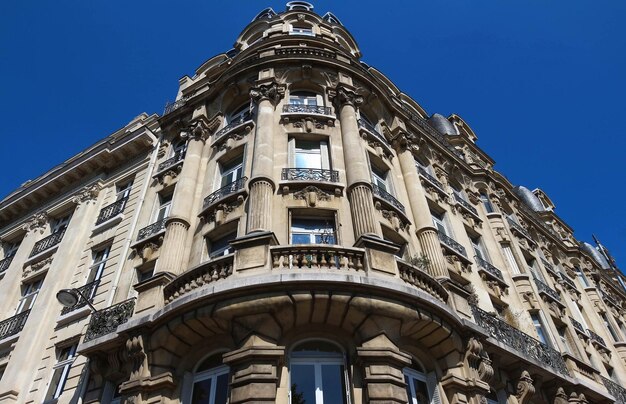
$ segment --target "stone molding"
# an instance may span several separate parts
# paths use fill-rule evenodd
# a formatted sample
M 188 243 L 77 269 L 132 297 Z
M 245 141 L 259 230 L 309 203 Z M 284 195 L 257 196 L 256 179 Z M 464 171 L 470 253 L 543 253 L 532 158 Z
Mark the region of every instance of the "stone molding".
M 270 101 L 275 107 L 284 96 L 285 92 L 285 86 L 281 85 L 274 81 L 266 84 L 261 84 L 256 87 L 250 88 L 250 96 L 253 101 L 257 104 L 265 100 Z

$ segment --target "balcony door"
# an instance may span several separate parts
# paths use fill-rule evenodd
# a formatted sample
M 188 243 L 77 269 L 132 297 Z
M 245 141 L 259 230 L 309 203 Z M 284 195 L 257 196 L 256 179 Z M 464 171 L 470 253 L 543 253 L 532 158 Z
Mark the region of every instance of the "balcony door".
M 318 96 L 316 93 L 307 91 L 295 91 L 290 94 L 289 103 L 293 105 L 312 106 L 317 106 L 323 104 L 318 100 Z
M 301 169 L 330 169 L 330 163 L 328 151 L 328 142 L 324 140 L 320 141 L 316 140 L 304 140 L 291 138 L 289 141 L 289 147 L 290 167 Z
M 51 231 L 53 234 L 60 233 L 64 231 L 65 231 L 68 226 L 70 219 L 71 215 L 68 215 L 63 217 L 55 219 L 52 223 L 51 227 Z
M 242 178 L 243 172 L 243 155 L 240 156 L 221 165 L 221 174 L 220 189 Z
M 16 313 L 17 314 L 30 310 L 33 306 L 39 291 L 43 282 L 43 278 L 36 280 L 31 282 L 24 285 L 22 291 L 22 296 L 19 301 Z

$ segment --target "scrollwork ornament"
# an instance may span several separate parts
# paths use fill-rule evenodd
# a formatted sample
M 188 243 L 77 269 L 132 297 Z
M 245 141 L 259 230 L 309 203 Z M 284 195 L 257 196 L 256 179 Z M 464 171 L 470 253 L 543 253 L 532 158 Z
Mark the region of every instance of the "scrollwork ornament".
M 518 400 L 519 404 L 527 404 L 535 392 L 535 388 L 533 384 L 532 385 L 533 381 L 528 372 L 529 371 L 523 370 L 518 380 L 516 391 L 516 396 Z
M 360 106 L 363 102 L 363 97 L 348 88 L 344 86 L 338 86 L 335 90 L 331 90 L 329 93 L 330 98 L 332 98 L 334 103 L 339 107 L 342 107 L 346 105 L 350 105 L 356 108 Z
M 34 214 L 22 227 L 22 229 L 28 232 L 36 232 L 43 233 L 46 226 L 49 221 L 49 217 L 46 212 L 41 212 Z
M 255 87 L 250 90 L 250 95 L 253 101 L 259 104 L 261 101 L 268 100 L 275 106 L 283 97 L 285 92 L 285 87 L 275 82 L 271 82 L 273 83 L 259 85 L 258 87 Z
M 95 202 L 96 199 L 99 193 L 102 188 L 100 184 L 94 184 L 84 188 L 75 195 L 71 199 L 73 203 L 80 204 L 84 203 Z

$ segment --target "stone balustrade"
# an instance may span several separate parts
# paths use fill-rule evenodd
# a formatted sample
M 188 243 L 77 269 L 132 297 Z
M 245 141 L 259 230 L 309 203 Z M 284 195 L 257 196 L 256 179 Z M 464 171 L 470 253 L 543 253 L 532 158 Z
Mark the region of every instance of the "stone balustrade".
M 364 270 L 364 250 L 355 248 L 347 248 L 335 245 L 293 245 L 287 246 L 272 247 L 271 252 L 272 260 L 274 269 L 313 269 L 344 270 Z
M 448 298 L 448 293 L 442 285 L 435 279 L 427 273 L 405 261 L 399 260 L 397 262 L 400 278 L 407 283 L 412 285 L 428 293 L 444 303 L 446 303 Z
M 229 254 L 206 262 L 180 275 L 164 287 L 165 304 L 167 304 L 201 286 L 226 278 L 232 274 L 233 270 L 233 254 Z

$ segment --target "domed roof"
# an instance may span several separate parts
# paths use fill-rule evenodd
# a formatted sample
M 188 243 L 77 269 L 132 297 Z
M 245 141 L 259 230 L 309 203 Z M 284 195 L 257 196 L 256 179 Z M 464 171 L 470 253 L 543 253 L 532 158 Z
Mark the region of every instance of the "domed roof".
M 446 118 L 442 114 L 434 113 L 428 120 L 429 124 L 442 134 L 452 136 L 457 136 L 458 134 L 456 129 L 452 123 Z
M 609 269 L 610 267 L 609 263 L 607 262 L 605 258 L 597 249 L 587 242 L 583 242 L 580 246 L 580 249 L 585 252 L 592 256 L 593 259 L 600 265 L 602 269 Z
M 536 197 L 534 193 L 527 188 L 523 186 L 518 186 L 513 188 L 513 192 L 515 192 L 526 205 L 534 211 L 538 212 L 545 211 L 544 207 L 540 200 Z

